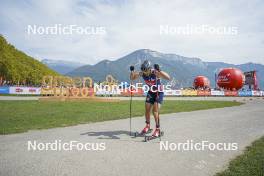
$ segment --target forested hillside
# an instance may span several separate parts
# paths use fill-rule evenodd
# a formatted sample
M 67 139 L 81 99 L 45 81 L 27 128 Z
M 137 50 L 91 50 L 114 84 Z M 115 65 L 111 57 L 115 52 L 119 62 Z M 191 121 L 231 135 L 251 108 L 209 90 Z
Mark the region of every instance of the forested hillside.
M 3 80 L 7 80 L 12 84 L 36 85 L 40 84 L 43 76 L 46 75 L 57 75 L 59 74 L 49 68 L 48 67 L 37 60 L 16 49 L 13 45 L 9 44 L 5 38 L 1 35 L 0 36 L 0 78 L 2 77 Z

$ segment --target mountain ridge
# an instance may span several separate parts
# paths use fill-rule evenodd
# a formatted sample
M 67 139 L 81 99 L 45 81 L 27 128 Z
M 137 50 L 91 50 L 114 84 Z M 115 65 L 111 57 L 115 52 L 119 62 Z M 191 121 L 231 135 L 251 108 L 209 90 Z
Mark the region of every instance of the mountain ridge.
M 45 65 L 61 74 L 65 74 L 69 72 L 74 70 L 75 69 L 84 65 L 85 65 L 85 64 L 77 62 L 72 61 L 58 60 L 45 59 L 41 60 L 41 63 L 45 64 Z
M 114 76 L 117 80 L 122 81 L 129 81 L 129 65 L 135 65 L 136 69 L 139 70 L 139 67 L 142 62 L 147 59 L 151 61 L 152 64 L 156 63 L 160 65 L 163 70 L 168 72 L 177 83 L 176 87 L 188 87 L 192 86 L 193 80 L 197 75 L 202 75 L 206 76 L 210 79 L 212 88 L 215 84 L 214 78 L 216 71 L 222 68 L 229 67 L 235 67 L 240 69 L 244 71 L 258 70 L 257 76 L 260 77 L 260 75 L 264 75 L 264 65 L 255 63 L 235 64 L 231 64 L 223 62 L 205 62 L 201 59 L 196 57 L 188 57 L 182 56 L 175 54 L 166 54 L 148 49 L 140 49 L 132 52 L 120 58 L 111 61 L 106 59 L 101 61 L 96 64 L 87 66 L 85 65 L 76 69 L 70 72 L 65 75 L 72 76 L 88 76 L 92 77 L 96 81 L 100 81 L 105 79 L 106 75 L 110 74 Z M 264 86 L 264 81 L 260 79 L 260 87 L 263 88 Z

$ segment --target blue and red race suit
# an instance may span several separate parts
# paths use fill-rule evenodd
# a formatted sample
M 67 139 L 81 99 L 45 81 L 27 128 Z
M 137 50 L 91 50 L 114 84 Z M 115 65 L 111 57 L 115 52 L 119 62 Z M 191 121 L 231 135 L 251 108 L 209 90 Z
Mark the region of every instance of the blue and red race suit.
M 162 104 L 163 100 L 164 94 L 160 78 L 157 78 L 156 74 L 155 76 L 155 70 L 152 69 L 151 72 L 150 76 L 149 74 L 148 76 L 143 74 L 142 77 L 144 81 L 149 88 L 149 90 L 146 97 L 146 102 L 149 103 L 154 104 L 155 102 L 159 102 L 157 103 Z

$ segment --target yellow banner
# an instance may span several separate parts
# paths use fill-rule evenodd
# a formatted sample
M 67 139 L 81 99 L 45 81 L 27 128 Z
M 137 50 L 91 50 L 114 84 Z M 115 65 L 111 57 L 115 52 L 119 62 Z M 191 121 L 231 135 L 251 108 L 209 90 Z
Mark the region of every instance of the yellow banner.
M 185 96 L 197 96 L 197 90 L 182 90 L 182 95 Z

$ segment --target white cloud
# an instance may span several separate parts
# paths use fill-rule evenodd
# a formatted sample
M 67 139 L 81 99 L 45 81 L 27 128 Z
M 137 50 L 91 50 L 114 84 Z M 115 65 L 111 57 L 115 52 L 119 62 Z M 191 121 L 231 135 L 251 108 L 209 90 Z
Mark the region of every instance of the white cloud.
M 207 61 L 224 61 L 230 63 L 236 63 L 253 62 L 264 63 L 263 57 L 264 53 L 263 47 L 264 35 L 263 19 L 264 15 L 264 4 L 261 0 L 257 1 L 245 1 L 247 0 L 233 1 L 187 1 L 180 0 L 174 1 L 151 0 L 139 1 L 114 0 L 102 1 L 86 1 L 62 0 L 56 1 L 52 0 L 40 1 L 27 0 L 29 1 L 18 1 L 14 2 L 0 1 L 0 33 L 4 34 L 8 39 L 12 43 L 18 48 L 35 57 L 41 58 L 74 60 L 92 64 L 104 59 L 116 59 L 137 49 L 143 48 L 147 48 L 161 52 L 178 54 L 186 56 L 199 57 Z M 100 36 L 72 35 L 58 35 L 54 36 L 40 35 L 33 36 L 26 33 L 26 29 L 29 24 L 49 26 L 56 24 L 60 24 L 64 25 L 75 24 L 81 26 L 102 26 L 106 27 L 107 34 Z M 196 25 L 225 26 L 234 26 L 238 28 L 238 35 L 233 36 L 201 35 L 159 35 L 159 29 L 160 25 L 180 26 L 185 26 L 188 24 Z

